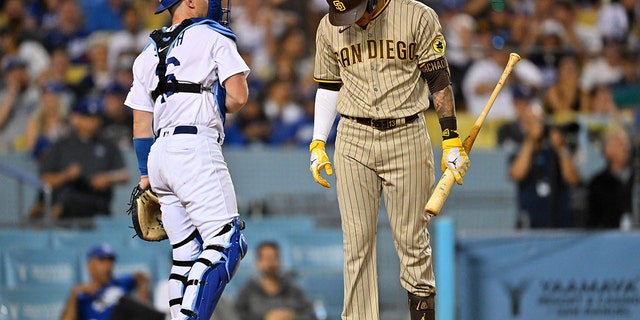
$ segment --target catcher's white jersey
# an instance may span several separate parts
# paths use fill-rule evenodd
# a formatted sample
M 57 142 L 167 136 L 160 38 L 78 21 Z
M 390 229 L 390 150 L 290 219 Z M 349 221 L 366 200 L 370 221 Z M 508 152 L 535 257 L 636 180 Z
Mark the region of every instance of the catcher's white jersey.
M 249 74 L 249 68 L 238 52 L 234 41 L 219 33 L 206 24 L 195 24 L 186 28 L 167 49 L 167 69 L 166 74 L 168 78 L 175 77 L 179 82 L 199 83 L 206 87 L 211 87 L 216 80 L 222 83 L 230 76 L 239 73 Z M 176 93 L 159 98 L 154 102 L 150 94 L 156 87 L 159 80 L 155 73 L 158 62 L 154 46 L 150 43 L 136 59 L 133 68 L 134 81 L 124 104 L 134 109 L 153 112 L 154 118 L 154 133 L 159 129 L 181 125 L 194 125 L 214 128 L 223 137 L 223 124 L 213 94 L 206 92 L 201 94 L 187 93 Z

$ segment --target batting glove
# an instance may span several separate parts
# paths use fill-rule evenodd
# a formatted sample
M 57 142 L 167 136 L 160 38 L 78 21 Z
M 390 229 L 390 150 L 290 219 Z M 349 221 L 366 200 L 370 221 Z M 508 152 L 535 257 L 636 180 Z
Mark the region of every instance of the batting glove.
M 325 151 L 325 142 L 320 140 L 313 140 L 310 145 L 310 170 L 312 174 L 315 181 L 319 184 L 327 188 L 330 188 L 330 184 L 321 176 L 320 171 L 324 169 L 329 176 L 333 174 L 332 166 L 327 155 Z
M 463 146 L 459 137 L 447 139 L 442 141 L 442 159 L 441 163 L 442 171 L 443 173 L 448 167 L 452 171 L 457 184 L 462 185 L 462 178 L 465 174 L 470 164 L 468 156 Z

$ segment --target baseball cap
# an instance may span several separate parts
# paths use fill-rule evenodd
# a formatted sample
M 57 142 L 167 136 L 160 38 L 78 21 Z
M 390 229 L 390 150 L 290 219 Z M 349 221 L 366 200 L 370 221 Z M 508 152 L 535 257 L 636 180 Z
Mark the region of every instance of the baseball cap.
M 367 6 L 368 0 L 343 0 L 337 1 L 327 0 L 329 7 L 329 20 L 332 25 L 337 26 L 341 26 L 352 25 L 361 18 L 366 10 Z
M 92 97 L 86 97 L 81 99 L 74 105 L 73 112 L 83 115 L 90 116 L 99 116 L 103 109 L 103 103 L 101 99 Z
M 519 99 L 526 100 L 531 99 L 535 96 L 535 92 L 534 89 L 528 86 L 521 85 L 517 85 L 512 87 L 512 92 L 514 100 L 515 99 Z
M 104 90 L 105 95 L 106 94 L 110 94 L 121 95 L 126 96 L 128 92 L 127 88 L 126 88 L 119 84 L 115 82 L 112 82 L 106 86 Z
M 10 58 L 4 63 L 3 68 L 3 72 L 5 72 L 5 73 L 17 68 L 26 68 L 27 66 L 27 62 L 21 58 Z
M 89 260 L 93 258 L 104 259 L 110 259 L 114 260 L 116 259 L 116 255 L 114 251 L 110 245 L 106 243 L 103 243 L 95 245 L 87 251 L 87 259 Z
M 50 80 L 45 82 L 42 87 L 43 92 L 61 93 L 65 91 L 65 90 L 64 86 L 60 83 L 55 82 Z

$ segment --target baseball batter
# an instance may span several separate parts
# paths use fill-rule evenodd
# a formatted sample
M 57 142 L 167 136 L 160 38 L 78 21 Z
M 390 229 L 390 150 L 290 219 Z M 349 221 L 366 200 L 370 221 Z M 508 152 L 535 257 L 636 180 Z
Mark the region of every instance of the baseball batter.
M 442 171 L 450 167 L 459 185 L 470 163 L 458 136 L 454 101 L 445 53 L 446 45 L 437 15 L 430 7 L 413 0 L 327 0 L 331 10 L 320 22 L 317 31 L 314 78 L 319 84 L 316 96 L 313 140 L 310 145 L 311 171 L 315 180 L 324 187 L 331 187 L 320 175 L 321 169 L 331 176 L 333 168 L 325 152 L 325 142 L 336 114 L 340 113 L 335 152 L 337 191 L 344 238 L 344 307 L 341 319 L 379 319 L 377 270 L 376 265 L 376 230 L 380 196 L 383 195 L 400 263 L 400 282 L 407 291 L 412 320 L 435 319 L 434 295 L 436 291 L 427 226 L 431 217 L 422 211 L 434 187 L 434 165 L 432 148 L 422 113 L 429 107 L 429 91 L 442 128 L 443 144 Z
M 134 81 L 124 104 L 133 109 L 134 122 L 133 127 L 134 145 L 141 174 L 139 185 L 143 189 L 150 186 L 158 196 L 161 207 L 163 224 L 172 247 L 173 263 L 169 280 L 169 300 L 172 320 L 195 319 L 209 319 L 224 288 L 237 268 L 246 251 L 246 243 L 241 233 L 242 223 L 239 218 L 233 185 L 221 151 L 221 145 L 224 139 L 223 125 L 225 113 L 238 111 L 245 103 L 248 97 L 247 76 L 250 70 L 237 51 L 233 32 L 219 23 L 228 11 L 222 7 L 220 0 L 161 0 L 155 14 L 168 10 L 171 15 L 172 26 L 154 31 L 151 35 L 152 42 L 136 59 L 133 67 Z

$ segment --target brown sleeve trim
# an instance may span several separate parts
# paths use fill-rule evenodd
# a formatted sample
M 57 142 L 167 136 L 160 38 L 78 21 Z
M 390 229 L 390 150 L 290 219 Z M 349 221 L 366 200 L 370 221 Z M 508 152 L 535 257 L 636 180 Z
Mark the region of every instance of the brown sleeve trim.
M 318 84 L 318 88 L 325 89 L 333 91 L 339 91 L 342 86 L 342 83 L 335 83 L 319 82 Z
M 440 58 L 430 61 L 424 63 L 419 66 L 422 76 L 427 82 L 430 92 L 436 92 L 441 90 L 450 85 L 451 83 L 448 65 L 446 58 L 440 56 Z

